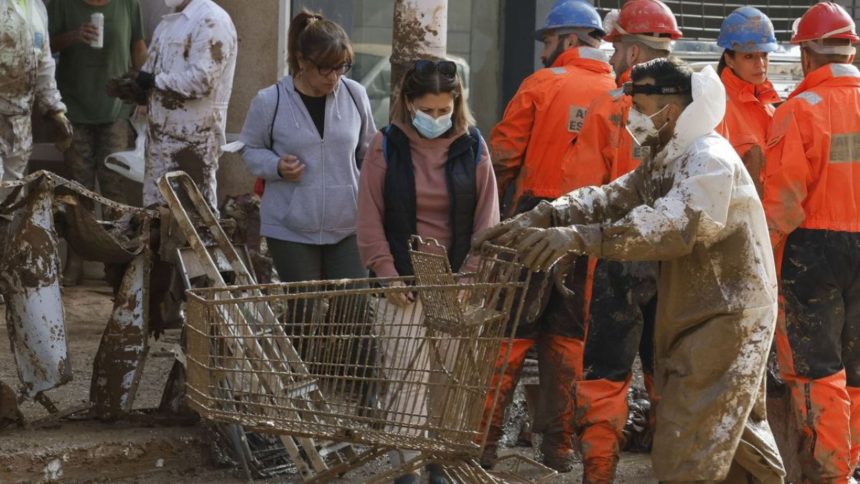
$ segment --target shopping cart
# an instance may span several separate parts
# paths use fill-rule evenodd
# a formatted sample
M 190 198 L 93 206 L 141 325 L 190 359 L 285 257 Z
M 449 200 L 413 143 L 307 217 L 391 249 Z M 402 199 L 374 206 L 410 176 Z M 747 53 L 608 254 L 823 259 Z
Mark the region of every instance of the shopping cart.
M 486 431 L 480 427 L 488 396 L 495 398 L 498 391 L 495 363 L 521 312 L 530 275 L 509 249 L 486 245 L 477 258 L 477 270 L 469 274 L 452 274 L 445 256 L 432 252 L 433 241 L 414 240 L 414 245 L 431 252 L 411 251 L 415 277 L 326 281 L 200 289 L 188 291 L 187 322 L 188 401 L 205 419 L 236 424 L 263 433 L 284 434 L 322 440 L 348 442 L 367 449 L 348 466 L 332 469 L 339 474 L 352 469 L 391 449 L 416 452 L 421 456 L 377 479 L 408 471 L 424 462 L 443 462 L 450 476 L 487 482 L 495 479 L 475 465 L 458 467 L 458 463 L 473 463 L 481 451 Z M 404 308 L 391 301 L 411 301 Z M 312 476 L 319 481 L 329 474 Z

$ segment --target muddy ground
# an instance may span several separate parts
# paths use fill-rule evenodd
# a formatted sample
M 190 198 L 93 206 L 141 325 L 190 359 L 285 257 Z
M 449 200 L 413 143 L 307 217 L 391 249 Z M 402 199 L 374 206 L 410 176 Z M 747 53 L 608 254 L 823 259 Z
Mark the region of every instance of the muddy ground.
M 133 482 L 138 483 L 189 482 L 225 483 L 246 482 L 236 471 L 216 468 L 207 447 L 209 437 L 200 426 L 141 414 L 128 421 L 107 423 L 91 421 L 81 413 L 59 421 L 45 420 L 50 415 L 41 405 L 29 401 L 20 407 L 33 426 L 28 429 L 7 428 L 0 431 L 0 482 L 29 482 L 59 478 L 60 482 Z M 70 357 L 74 373 L 73 381 L 47 394 L 61 411 L 84 406 L 88 399 L 93 360 L 112 307 L 110 289 L 96 282 L 90 281 L 83 286 L 63 289 Z M 153 342 L 135 403 L 135 409 L 150 409 L 158 406 L 167 374 L 172 364 L 171 351 L 176 349 L 179 334 L 174 331 Z M 617 483 L 654 483 L 649 457 L 645 454 L 625 454 L 621 460 Z M 17 373 L 9 345 L 4 316 L 5 308 L 0 308 L 0 379 L 13 387 L 18 385 Z M 370 465 L 366 471 L 347 475 L 341 482 L 361 482 L 385 465 L 381 461 Z M 554 478 L 551 482 L 581 482 L 581 470 L 577 467 L 573 472 Z M 532 449 L 520 447 L 506 450 L 501 454 L 516 453 L 532 457 Z M 285 477 L 271 482 L 299 482 Z

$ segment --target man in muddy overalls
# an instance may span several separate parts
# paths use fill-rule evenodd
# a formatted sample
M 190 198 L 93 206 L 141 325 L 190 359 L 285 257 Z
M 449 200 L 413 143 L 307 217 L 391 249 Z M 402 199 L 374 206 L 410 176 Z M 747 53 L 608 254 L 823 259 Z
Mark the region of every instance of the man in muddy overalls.
M 662 482 L 749 482 L 782 482 L 783 466 L 765 416 L 765 370 L 777 316 L 776 277 L 764 213 L 753 181 L 730 143 L 713 131 L 725 113 L 726 95 L 720 79 L 710 66 L 697 73 L 676 59 L 656 59 L 633 67 L 632 80 L 624 89 L 633 98 L 627 124 L 634 139 L 653 153 L 638 168 L 606 185 L 579 189 L 550 203 L 546 202 L 475 237 L 476 245 L 488 240 L 516 248 L 532 270 L 544 271 L 570 253 L 620 260 L 660 261 L 655 342 L 655 387 L 662 400 L 657 407 L 652 459 L 655 476 Z
M 157 187 L 157 180 L 167 172 L 179 169 L 187 172 L 198 185 L 212 208 L 217 210 L 217 185 L 216 174 L 222 145 L 225 141 L 225 125 L 237 55 L 237 34 L 232 21 L 228 14 L 211 0 L 164 0 L 167 5 L 175 8 L 175 12 L 165 16 L 156 29 L 148 54 L 148 58 L 137 78 L 137 85 L 148 94 L 149 133 L 143 191 L 144 206 L 162 203 L 163 200 Z
M 31 114 L 35 106 L 56 129 L 58 137 L 57 146 L 62 151 L 68 148 L 72 135 L 72 127 L 65 115 L 66 107 L 62 102 L 55 81 L 55 64 L 51 54 L 48 36 L 48 20 L 46 10 L 42 0 L 0 0 L 0 175 L 3 181 L 17 180 L 24 176 L 32 149 Z

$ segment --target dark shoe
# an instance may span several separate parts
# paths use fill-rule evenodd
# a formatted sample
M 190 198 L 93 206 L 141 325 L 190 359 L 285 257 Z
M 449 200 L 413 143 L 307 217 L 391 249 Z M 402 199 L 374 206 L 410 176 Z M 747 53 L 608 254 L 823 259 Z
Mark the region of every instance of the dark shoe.
M 420 484 L 421 480 L 419 475 L 416 473 L 409 473 L 400 476 L 394 480 L 394 484 Z
M 439 464 L 433 463 L 426 466 L 428 473 L 428 480 L 429 484 L 449 484 L 447 477 L 446 477 L 442 468 Z
M 486 470 L 490 470 L 494 467 L 498 460 L 498 448 L 496 445 L 492 445 L 488 444 L 485 447 L 479 459 L 480 466 Z

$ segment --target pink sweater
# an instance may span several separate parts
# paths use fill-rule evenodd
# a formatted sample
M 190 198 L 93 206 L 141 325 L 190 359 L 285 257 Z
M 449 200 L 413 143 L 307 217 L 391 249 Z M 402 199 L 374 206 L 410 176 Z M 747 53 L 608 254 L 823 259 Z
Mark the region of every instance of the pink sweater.
M 409 137 L 414 168 L 417 204 L 417 232 L 423 238 L 434 238 L 447 247 L 450 241 L 449 212 L 450 201 L 445 176 L 448 148 L 462 133 L 446 138 L 428 139 L 421 137 L 411 126 L 395 123 Z M 373 139 L 363 161 L 359 183 L 357 227 L 357 242 L 363 264 L 380 277 L 393 277 L 398 276 L 384 231 L 384 199 L 383 194 L 386 164 L 382 151 L 382 133 L 378 132 Z M 499 223 L 498 197 L 495 178 L 486 144 L 482 144 L 482 155 L 476 168 L 477 200 L 473 234 Z

